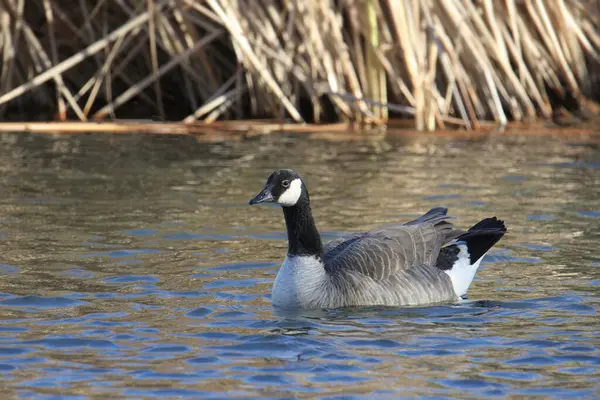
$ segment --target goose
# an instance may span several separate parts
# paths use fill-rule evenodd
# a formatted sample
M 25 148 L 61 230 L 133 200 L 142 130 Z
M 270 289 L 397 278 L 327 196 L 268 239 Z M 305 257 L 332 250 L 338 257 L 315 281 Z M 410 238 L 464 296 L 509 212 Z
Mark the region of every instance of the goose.
M 505 223 L 495 217 L 483 219 L 465 232 L 454 228 L 448 220 L 447 209 L 442 207 L 433 208 L 420 217 L 407 223 L 391 225 L 383 229 L 351 234 L 323 245 L 312 214 L 308 190 L 300 174 L 291 169 L 279 169 L 271 174 L 259 194 L 249 201 L 250 205 L 262 203 L 276 203 L 282 206 L 287 230 L 288 248 L 286 257 L 276 276 L 272 289 L 272 305 L 277 308 L 294 309 L 326 309 L 357 306 L 412 306 L 441 303 L 453 303 L 464 299 L 482 259 L 491 247 L 499 241 L 506 232 Z

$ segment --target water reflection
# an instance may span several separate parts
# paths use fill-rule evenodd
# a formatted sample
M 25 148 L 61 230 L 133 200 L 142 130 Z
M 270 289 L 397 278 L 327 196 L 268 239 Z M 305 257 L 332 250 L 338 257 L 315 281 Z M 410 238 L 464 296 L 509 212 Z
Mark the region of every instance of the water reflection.
M 386 142 L 343 142 L 309 141 L 292 136 L 256 138 L 241 142 L 206 144 L 189 137 L 0 135 L 0 165 L 3 194 L 0 204 L 2 259 L 0 263 L 0 370 L 5 396 L 42 397 L 55 395 L 143 397 L 302 397 L 351 395 L 371 397 L 446 396 L 500 396 L 595 397 L 600 383 L 599 308 L 600 257 L 597 251 L 600 211 L 600 155 L 597 144 L 546 138 L 494 137 L 476 141 L 388 138 Z M 509 223 L 509 233 L 485 260 L 465 302 L 450 306 L 324 310 L 283 313 L 270 307 L 270 286 L 287 247 L 281 211 L 277 207 L 249 208 L 247 201 L 271 171 L 282 166 L 300 169 L 309 185 L 318 227 L 328 241 L 344 233 L 411 219 L 434 205 L 447 205 L 462 227 L 494 213 Z

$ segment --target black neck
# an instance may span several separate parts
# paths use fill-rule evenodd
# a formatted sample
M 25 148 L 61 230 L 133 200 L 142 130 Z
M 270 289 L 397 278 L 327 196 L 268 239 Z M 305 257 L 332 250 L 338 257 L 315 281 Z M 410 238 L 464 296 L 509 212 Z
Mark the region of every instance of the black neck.
M 293 256 L 314 256 L 323 259 L 323 248 L 320 236 L 314 222 L 308 197 L 302 196 L 298 201 L 296 205 L 289 207 L 282 207 L 287 227 L 288 241 L 288 255 Z

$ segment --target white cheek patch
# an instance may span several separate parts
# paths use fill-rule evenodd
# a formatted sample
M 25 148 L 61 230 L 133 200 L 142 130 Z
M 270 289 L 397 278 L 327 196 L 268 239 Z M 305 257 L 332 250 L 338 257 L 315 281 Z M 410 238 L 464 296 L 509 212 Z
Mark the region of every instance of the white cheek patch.
M 293 180 L 287 190 L 281 194 L 277 202 L 284 206 L 294 206 L 300 198 L 302 191 L 302 181 L 298 178 Z

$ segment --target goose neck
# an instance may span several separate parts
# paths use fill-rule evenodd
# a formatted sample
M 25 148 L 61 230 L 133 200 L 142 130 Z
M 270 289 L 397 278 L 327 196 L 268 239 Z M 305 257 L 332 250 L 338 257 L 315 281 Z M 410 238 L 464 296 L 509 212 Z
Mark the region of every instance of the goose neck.
M 300 199 L 296 205 L 288 207 L 283 207 L 283 210 L 286 223 L 288 238 L 288 256 L 314 256 L 322 260 L 323 258 L 323 248 L 320 236 L 315 224 L 311 209 L 310 202 L 306 199 Z

